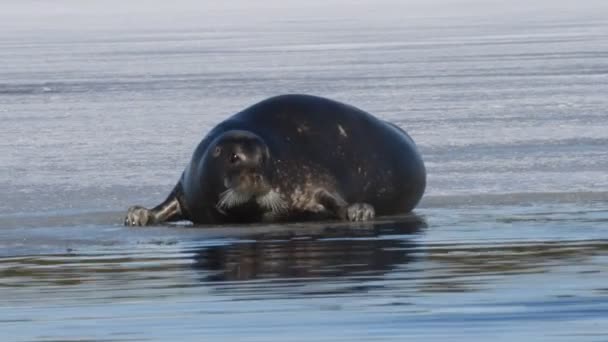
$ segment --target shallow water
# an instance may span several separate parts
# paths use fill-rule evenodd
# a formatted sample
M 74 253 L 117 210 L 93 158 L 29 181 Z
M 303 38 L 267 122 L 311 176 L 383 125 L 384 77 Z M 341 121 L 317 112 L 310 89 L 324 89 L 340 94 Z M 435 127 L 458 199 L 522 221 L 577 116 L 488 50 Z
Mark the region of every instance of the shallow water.
M 1 314 L 2 334 L 10 340 L 61 340 L 73 338 L 88 340 L 188 340 L 229 339 L 249 341 L 282 340 L 401 340 L 405 338 L 456 339 L 486 339 L 497 334 L 506 341 L 515 338 L 558 340 L 603 340 L 608 332 L 608 289 L 605 275 L 608 270 L 607 210 L 602 202 L 582 207 L 568 204 L 486 207 L 432 208 L 419 210 L 424 216 L 395 218 L 370 225 L 324 224 L 195 228 L 175 226 L 128 230 L 117 224 L 96 224 L 85 226 L 10 228 L 2 230 L 2 256 L 0 260 Z M 99 221 L 109 221 L 110 214 Z
M 2 341 L 197 341 L 204 340 L 275 341 L 401 341 L 405 339 L 600 341 L 608 339 L 608 96 L 608 8 L 605 2 L 550 3 L 517 1 L 517 6 L 500 7 L 499 2 L 413 2 L 406 5 L 391 1 L 347 3 L 343 1 L 301 4 L 266 1 L 245 10 L 241 2 L 210 6 L 185 1 L 148 7 L 139 2 L 87 7 L 65 0 L 52 9 L 41 3 L 7 2 L 0 5 L 0 228 L 0 336 Z M 155 205 L 169 192 L 202 135 L 221 119 L 265 97 L 288 92 L 311 93 L 347 102 L 399 124 L 413 136 L 422 151 L 429 172 L 428 192 L 414 215 L 382 219 L 368 226 L 331 223 L 210 227 L 191 227 L 183 224 L 148 228 L 124 228 L 120 222 L 126 208 L 132 204 Z

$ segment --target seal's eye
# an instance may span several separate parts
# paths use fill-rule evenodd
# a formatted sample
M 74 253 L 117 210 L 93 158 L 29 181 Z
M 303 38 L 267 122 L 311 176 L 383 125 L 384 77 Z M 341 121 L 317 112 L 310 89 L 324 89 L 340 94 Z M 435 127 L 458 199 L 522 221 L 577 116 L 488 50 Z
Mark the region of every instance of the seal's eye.
M 241 157 L 235 153 L 233 153 L 230 158 L 229 160 L 231 164 L 235 164 L 239 162 L 241 159 Z
M 218 157 L 221 153 L 222 152 L 222 148 L 218 146 L 216 146 L 214 150 L 213 155 L 214 157 Z

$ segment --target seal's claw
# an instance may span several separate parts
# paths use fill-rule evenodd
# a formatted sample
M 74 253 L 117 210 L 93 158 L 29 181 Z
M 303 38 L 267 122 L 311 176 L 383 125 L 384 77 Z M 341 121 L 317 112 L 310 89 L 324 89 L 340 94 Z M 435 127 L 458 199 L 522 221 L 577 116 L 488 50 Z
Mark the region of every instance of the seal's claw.
M 355 203 L 348 206 L 346 210 L 346 219 L 349 221 L 365 221 L 372 220 L 375 216 L 375 211 L 372 205 L 365 203 Z
M 140 206 L 134 206 L 129 208 L 126 216 L 124 221 L 124 225 L 129 226 L 143 226 L 152 224 L 154 220 L 154 216 L 151 211 L 147 209 Z

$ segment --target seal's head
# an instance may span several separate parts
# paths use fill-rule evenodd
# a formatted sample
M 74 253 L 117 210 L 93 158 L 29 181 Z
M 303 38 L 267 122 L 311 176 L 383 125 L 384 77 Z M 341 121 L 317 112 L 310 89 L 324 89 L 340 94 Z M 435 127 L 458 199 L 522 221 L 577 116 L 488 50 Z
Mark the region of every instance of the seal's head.
M 257 135 L 247 131 L 232 130 L 225 133 L 220 136 L 209 146 L 207 160 L 215 166 L 217 176 L 222 177 L 223 191 L 219 192 L 216 208 L 223 213 L 230 209 L 249 203 L 256 203 L 262 208 L 273 210 L 280 209 L 280 197 L 272 188 L 272 171 L 270 161 L 270 151 L 265 142 Z

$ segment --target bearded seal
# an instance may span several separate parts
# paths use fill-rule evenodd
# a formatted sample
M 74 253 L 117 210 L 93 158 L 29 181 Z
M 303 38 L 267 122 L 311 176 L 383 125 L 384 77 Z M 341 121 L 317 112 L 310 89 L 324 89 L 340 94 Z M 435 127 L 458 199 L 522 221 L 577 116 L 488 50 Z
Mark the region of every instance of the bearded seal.
M 196 224 L 271 222 L 334 219 L 350 221 L 365 221 L 381 215 L 392 215 L 410 212 L 422 197 L 426 184 L 426 170 L 421 156 L 414 142 L 404 130 L 355 107 L 317 96 L 292 94 L 273 97 L 253 105 L 220 123 L 209 132 L 198 145 L 176 186 L 164 202 L 151 209 L 137 206 L 130 207 L 123 223 L 129 226 L 141 226 L 188 219 Z

